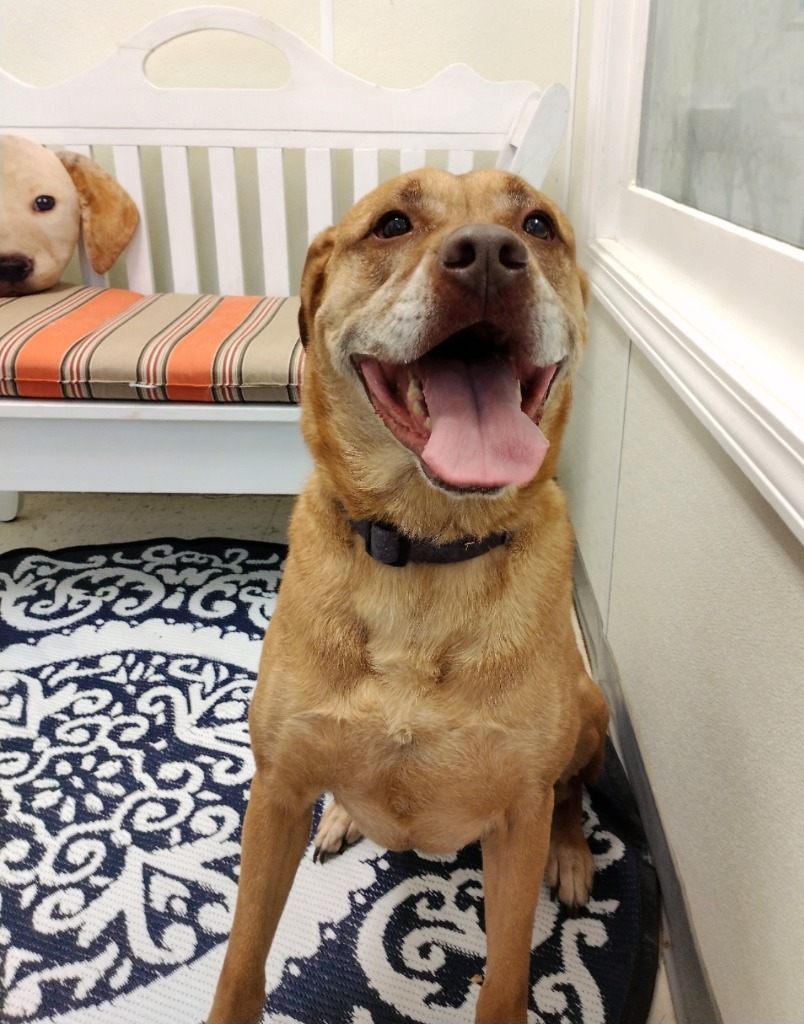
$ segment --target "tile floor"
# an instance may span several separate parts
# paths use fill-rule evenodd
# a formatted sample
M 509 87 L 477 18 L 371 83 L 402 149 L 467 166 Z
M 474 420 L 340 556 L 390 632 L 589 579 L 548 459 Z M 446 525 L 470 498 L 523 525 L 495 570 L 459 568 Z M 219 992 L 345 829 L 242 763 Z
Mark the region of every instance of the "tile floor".
M 0 553 L 31 547 L 49 550 L 74 546 L 132 541 L 163 537 L 193 538 L 216 537 L 282 542 L 287 540 L 287 526 L 294 501 L 294 497 L 256 496 L 98 494 L 35 494 L 24 495 L 19 514 L 14 521 L 0 524 Z M 676 1024 L 665 971 L 663 965 L 658 977 L 652 1010 L 646 1024 Z
M 49 550 L 86 544 L 123 542 L 163 537 L 193 538 L 216 537 L 281 542 L 286 540 L 288 519 L 296 498 L 267 496 L 96 494 L 53 494 L 31 493 L 23 496 L 21 508 L 15 521 L 0 524 L 0 553 L 26 547 L 36 547 Z

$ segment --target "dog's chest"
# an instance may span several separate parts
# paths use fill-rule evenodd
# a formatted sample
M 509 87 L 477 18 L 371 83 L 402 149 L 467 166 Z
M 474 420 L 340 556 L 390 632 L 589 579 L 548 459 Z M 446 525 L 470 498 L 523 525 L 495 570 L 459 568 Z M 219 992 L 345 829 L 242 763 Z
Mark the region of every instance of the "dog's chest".
M 498 663 L 493 671 L 489 650 L 481 635 L 455 637 L 448 627 L 449 615 L 415 613 L 402 616 L 398 607 L 395 614 L 375 616 L 366 641 L 366 661 L 371 671 L 347 684 L 344 704 L 339 711 L 340 723 L 352 742 L 357 741 L 360 749 L 373 749 L 377 757 L 413 772 L 418 764 L 429 771 L 441 766 L 446 772 L 456 764 L 456 749 L 474 750 L 479 760 L 485 763 L 521 733 L 530 732 L 530 723 L 518 721 L 511 715 L 511 706 L 503 691 L 515 684 L 515 673 Z M 473 774 L 472 765 L 463 765 L 464 773 Z
M 455 849 L 478 837 L 513 803 L 520 792 L 535 784 L 533 751 L 545 738 L 535 717 L 522 713 L 522 698 L 533 682 L 521 676 L 521 637 L 512 635 L 518 621 L 492 616 L 489 606 L 473 600 L 473 615 L 455 593 L 438 600 L 432 592 L 350 594 L 350 608 L 363 630 L 352 660 L 337 665 L 338 650 L 324 642 L 318 667 L 320 678 L 315 704 L 294 719 L 293 750 L 305 750 L 312 788 L 332 790 L 365 832 L 382 845 L 395 848 Z M 327 639 L 335 645 L 331 625 Z
M 530 766 L 528 729 L 517 730 L 502 722 L 491 708 L 468 704 L 460 687 L 448 678 L 438 681 L 418 663 L 404 673 L 404 664 L 398 662 L 394 674 L 373 674 L 358 682 L 338 708 L 316 732 L 328 734 L 330 758 L 324 788 L 332 789 L 368 835 L 390 848 L 404 848 L 412 845 L 441 850 L 457 848 L 477 837 L 511 803 L 520 787 L 526 784 Z

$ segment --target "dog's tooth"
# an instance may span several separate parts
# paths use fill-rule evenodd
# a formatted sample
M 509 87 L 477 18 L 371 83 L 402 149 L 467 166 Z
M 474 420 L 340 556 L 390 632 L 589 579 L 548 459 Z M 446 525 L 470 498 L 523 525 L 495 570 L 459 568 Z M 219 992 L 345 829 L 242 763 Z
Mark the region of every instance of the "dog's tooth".
M 408 385 L 406 395 L 407 404 L 414 417 L 425 425 L 427 429 L 431 429 L 430 420 L 428 415 L 421 381 L 414 375 L 412 370 L 408 368 Z
M 411 406 L 417 401 L 423 401 L 424 397 L 421 382 L 414 376 L 412 371 L 409 368 L 408 373 L 409 380 L 408 381 L 407 396 Z
M 426 413 L 426 409 L 422 401 L 416 399 L 410 404 L 415 417 L 426 424 L 429 419 Z

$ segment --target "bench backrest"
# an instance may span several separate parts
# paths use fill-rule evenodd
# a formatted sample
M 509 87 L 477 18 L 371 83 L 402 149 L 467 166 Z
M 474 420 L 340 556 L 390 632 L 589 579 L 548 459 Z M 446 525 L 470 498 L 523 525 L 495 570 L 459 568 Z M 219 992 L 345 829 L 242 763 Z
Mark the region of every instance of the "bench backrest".
M 4 131 L 92 156 L 124 185 L 141 210 L 142 224 L 111 281 L 142 292 L 162 291 L 286 295 L 294 293 L 307 244 L 317 232 L 337 220 L 355 200 L 395 173 L 431 164 L 460 173 L 478 166 L 498 166 L 516 171 L 539 187 L 560 144 L 567 123 L 568 95 L 560 84 L 541 90 L 529 82 L 489 82 L 464 65 L 451 66 L 423 86 L 405 91 L 378 87 L 339 69 L 296 35 L 250 12 L 222 6 L 177 11 L 148 25 L 98 67 L 58 86 L 33 87 L 0 71 L 0 107 Z M 231 30 L 259 39 L 282 52 L 291 70 L 286 84 L 278 89 L 168 88 L 155 86 L 146 74 L 145 64 L 151 52 L 181 35 L 207 29 Z M 81 259 L 85 284 L 106 283 Z

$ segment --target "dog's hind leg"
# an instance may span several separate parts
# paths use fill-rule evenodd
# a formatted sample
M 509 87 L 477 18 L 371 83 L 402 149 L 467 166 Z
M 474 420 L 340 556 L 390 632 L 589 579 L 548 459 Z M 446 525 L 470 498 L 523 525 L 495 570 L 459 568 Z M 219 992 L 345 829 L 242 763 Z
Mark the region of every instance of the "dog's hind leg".
M 581 689 L 582 724 L 573 761 L 564 778 L 556 784 L 549 853 L 545 881 L 559 900 L 573 911 L 587 903 L 592 888 L 594 876 L 594 861 L 583 831 L 582 820 L 582 783 L 595 781 L 603 767 L 608 710 L 597 685 L 583 672 L 580 685 Z
M 322 862 L 329 856 L 340 852 L 346 844 L 351 844 L 357 841 L 362 837 L 362 833 L 356 827 L 349 814 L 336 800 L 332 800 L 324 810 L 314 840 L 314 860 Z
M 592 888 L 595 868 L 592 854 L 585 837 L 582 825 L 582 785 L 578 776 L 567 782 L 556 786 L 556 801 L 551 828 L 550 845 L 545 881 L 555 896 L 573 912 L 587 903 Z
M 297 869 L 308 840 L 313 808 L 293 808 L 276 799 L 265 773 L 258 770 L 253 779 L 243 828 L 241 870 L 234 920 L 223 966 L 207 1024 L 249 1024 L 262 1021 L 265 998 L 265 965 L 269 949 Z

